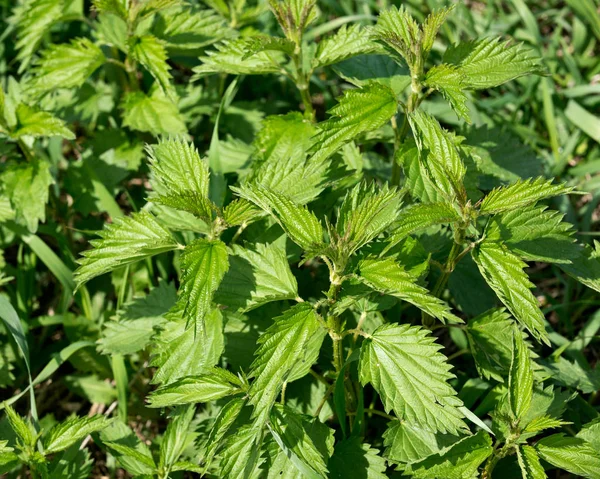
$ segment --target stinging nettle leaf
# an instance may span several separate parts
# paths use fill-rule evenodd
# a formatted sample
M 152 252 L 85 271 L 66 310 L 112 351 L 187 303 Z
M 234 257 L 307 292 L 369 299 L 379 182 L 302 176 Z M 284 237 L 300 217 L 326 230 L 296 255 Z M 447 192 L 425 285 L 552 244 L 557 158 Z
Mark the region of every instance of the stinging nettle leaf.
M 533 370 L 531 362 L 530 353 L 527 345 L 518 331 L 514 330 L 513 337 L 512 358 L 508 381 L 508 391 L 510 404 L 512 413 L 515 419 L 521 419 L 528 410 L 531 404 L 533 392 Z
M 325 38 L 319 43 L 313 64 L 316 67 L 321 67 L 337 63 L 358 55 L 374 53 L 378 51 L 379 47 L 373 40 L 371 36 L 371 31 L 369 27 L 364 28 L 357 24 L 349 26 L 344 25 L 333 35 Z
M 263 439 L 263 431 L 258 427 L 247 425 L 239 429 L 233 434 L 228 436 L 224 446 L 220 452 L 221 459 L 219 468 L 223 477 L 234 479 L 256 479 L 259 465 L 264 461 L 261 457 L 261 447 Z
M 470 123 L 469 111 L 466 105 L 467 97 L 463 91 L 464 85 L 464 75 L 457 67 L 446 64 L 440 64 L 429 69 L 424 80 L 424 84 L 440 92 L 449 103 L 459 118 L 463 118 L 468 123 Z
M 485 280 L 512 314 L 522 325 L 526 327 L 537 340 L 548 343 L 547 335 L 544 325 L 544 316 L 538 306 L 537 300 L 530 290 L 533 286 L 524 270 L 526 266 L 519 258 L 508 250 L 504 245 L 491 241 L 483 241 L 472 252 L 472 256 Z
M 549 436 L 542 439 L 536 443 L 535 449 L 542 459 L 557 467 L 565 470 L 577 476 L 592 479 L 598 479 L 600 476 L 600 453 L 589 443 L 579 438 L 573 437 L 568 437 L 561 433 Z
M 44 441 L 44 446 L 45 452 L 49 454 L 64 450 L 94 432 L 100 431 L 109 425 L 109 421 L 104 415 L 94 415 L 94 416 L 70 419 L 54 426 L 49 432 Z
M 411 68 L 418 61 L 420 53 L 416 51 L 417 46 L 420 42 L 420 29 L 415 20 L 403 5 L 399 8 L 394 6 L 380 13 L 373 34 L 374 38 L 382 43 L 393 53 L 399 54 Z
M 517 458 L 519 466 L 521 469 L 523 479 L 546 479 L 546 475 L 543 466 L 541 465 L 539 457 L 535 449 L 531 446 L 525 445 L 521 445 L 516 448 Z
M 169 72 L 170 68 L 167 62 L 167 53 L 164 45 L 162 41 L 152 35 L 144 35 L 144 36 L 130 38 L 129 47 L 132 57 L 148 70 L 158 83 L 166 96 L 173 96 L 173 90 L 170 82 L 171 76 Z
M 41 111 L 36 108 L 28 106 L 24 104 L 19 104 L 16 110 L 17 125 L 15 126 L 14 131 L 10 133 L 11 138 L 18 139 L 25 136 L 40 137 L 48 137 L 59 136 L 72 141 L 76 137 L 67 127 L 64 121 L 54 116 L 50 112 Z
M 468 429 L 458 408 L 462 406 L 462 401 L 456 396 L 456 392 L 447 382 L 455 376 L 450 371 L 451 365 L 447 363 L 445 356 L 438 351 L 443 347 L 435 343 L 435 338 L 426 330 L 415 326 L 392 324 L 386 324 L 379 327 L 362 345 L 359 366 L 360 381 L 364 385 L 371 383 L 380 396 L 387 412 L 393 409 L 400 420 L 417 425 L 433 432 L 457 434 Z
M 122 105 L 123 113 L 123 125 L 138 131 L 152 133 L 153 135 L 168 134 L 178 135 L 186 133 L 187 129 L 184 121 L 176 105 L 170 100 L 165 97 L 160 89 L 155 89 L 153 93 L 149 96 L 141 92 L 132 92 L 125 95 Z

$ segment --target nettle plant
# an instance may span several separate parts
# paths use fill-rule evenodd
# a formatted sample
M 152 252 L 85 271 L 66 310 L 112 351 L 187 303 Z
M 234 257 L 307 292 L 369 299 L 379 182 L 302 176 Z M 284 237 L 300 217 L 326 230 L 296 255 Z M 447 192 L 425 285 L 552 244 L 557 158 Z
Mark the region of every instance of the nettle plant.
M 403 7 L 382 11 L 374 28 L 348 27 L 314 45 L 302 39 L 306 28 L 317 16 L 315 1 L 289 0 L 270 5 L 286 37 L 259 36 L 224 43 L 205 58 L 196 73 L 282 73 L 300 89 L 305 112 L 268 117 L 255 141 L 252 168 L 238 180 L 220 171 L 218 149 L 212 144 L 205 160 L 185 138 L 170 137 L 147 147 L 151 176 L 148 203 L 141 211 L 108 224 L 81 260 L 75 278 L 80 286 L 95 277 L 171 251 L 179 273 L 179 293 L 163 282 L 149 294 L 169 311 L 153 319 L 126 313 L 105 325 L 99 349 L 106 354 L 130 354 L 149 347 L 157 388 L 146 397 L 149 408 L 169 408 L 171 418 L 159 452 L 154 453 L 123 423 L 115 421 L 94 437 L 134 476 L 163 477 L 184 469 L 215 477 L 387 477 L 394 474 L 417 478 L 546 477 L 545 470 L 555 467 L 588 478 L 600 478 L 599 423 L 597 418 L 575 430 L 563 415 L 569 401 L 579 399 L 555 386 L 554 377 L 576 367 L 561 356 L 569 343 L 545 360 L 552 332 L 533 293 L 525 261 L 552 263 L 585 285 L 600 292 L 599 251 L 575 242 L 573 228 L 539 201 L 571 193 L 571 187 L 542 178 L 520 179 L 485 191 L 477 179 L 486 172 L 484 162 L 462 137 L 443 128 L 422 101 L 439 92 L 460 118 L 469 121 L 469 91 L 494 87 L 528 74 L 544 72 L 539 59 L 520 46 L 489 38 L 450 45 L 433 67 L 430 58 L 436 36 L 452 8 L 435 11 L 419 25 Z M 347 60 L 337 71 L 357 86 L 345 92 L 326 120 L 316 124 L 308 87 L 316 68 Z M 442 349 L 453 342 L 471 354 L 478 377 L 456 376 Z M 361 150 L 375 141 L 388 148 L 391 168 L 370 178 Z M 489 309 L 473 318 L 462 306 L 465 295 L 491 295 L 505 307 Z M 460 266 L 469 263 L 481 290 L 451 281 Z M 468 390 L 481 386 L 490 392 L 474 412 Z M 222 100 L 224 110 L 236 89 L 234 81 Z M 205 418 L 199 427 L 193 420 L 198 403 Z M 366 63 L 379 66 L 366 75 L 361 69 Z M 187 219 L 178 226 L 171 220 L 176 213 Z M 33 458 L 33 440 L 25 439 Z

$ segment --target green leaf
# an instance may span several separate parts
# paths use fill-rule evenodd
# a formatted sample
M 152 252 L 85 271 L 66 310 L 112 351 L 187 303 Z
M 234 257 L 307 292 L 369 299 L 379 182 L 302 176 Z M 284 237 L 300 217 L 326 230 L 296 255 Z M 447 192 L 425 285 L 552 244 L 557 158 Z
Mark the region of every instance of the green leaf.
M 17 124 L 14 130 L 10 135 L 12 139 L 18 139 L 24 136 L 41 137 L 48 137 L 59 136 L 70 140 L 75 139 L 75 135 L 67 128 L 63 120 L 55 117 L 50 113 L 38 110 L 24 104 L 19 104 L 16 110 Z
M 577 437 L 584 440 L 592 445 L 596 450 L 600 450 L 600 417 L 597 418 L 588 423 L 583 426 L 577 435 Z
M 389 476 L 385 475 L 386 465 L 385 459 L 378 455 L 379 451 L 366 443 L 362 443 L 360 437 L 352 437 L 343 441 L 336 443 L 334 453 L 330 459 L 328 465 L 330 479 L 385 479 Z
M 485 280 L 512 314 L 523 326 L 527 328 L 538 341 L 548 342 L 547 335 L 544 325 L 544 316 L 538 306 L 537 300 L 530 290 L 533 286 L 524 270 L 526 266 L 517 256 L 512 253 L 502 244 L 490 241 L 483 241 L 472 252 L 472 256 Z
M 449 199 L 458 198 L 464 202 L 466 195 L 463 184 L 466 168 L 459 154 L 453 135 L 442 128 L 438 121 L 432 116 L 419 109 L 409 115 L 409 119 L 421 156 L 427 170 L 437 185 Z M 422 153 L 426 149 L 426 154 Z
M 428 204 L 414 204 L 402 210 L 395 221 L 396 226 L 387 242 L 394 246 L 408 236 L 420 230 L 439 224 L 451 224 L 461 220 L 461 217 L 454 207 L 446 203 L 430 203 Z
M 231 187 L 238 195 L 250 201 L 267 213 L 271 214 L 281 226 L 290 239 L 299 245 L 308 253 L 320 249 L 323 243 L 323 227 L 315 215 L 308 209 L 297 204 L 283 194 L 272 191 L 259 184 L 244 184 L 237 188 Z
M 159 467 L 169 469 L 174 465 L 182 454 L 185 448 L 193 442 L 195 435 L 190 430 L 191 423 L 194 417 L 195 411 L 195 407 L 189 406 L 185 407 L 177 408 L 174 413 L 174 417 L 171 417 L 168 425 L 163 437 L 160 450 L 160 458 Z
M 206 467 L 210 466 L 212 460 L 223 439 L 239 416 L 246 402 L 246 398 L 234 398 L 222 407 L 215 419 L 207 437 L 206 444 L 206 450 L 203 462 Z
M 220 452 L 221 460 L 219 470 L 222 476 L 232 479 L 253 479 L 257 478 L 258 468 L 262 462 L 261 455 L 261 446 L 263 438 L 263 433 L 261 429 L 253 426 L 244 426 L 227 438 L 224 447 Z
M 571 264 L 559 264 L 561 269 L 581 283 L 594 290 L 600 292 L 600 243 L 594 240 L 594 248 L 589 246 L 585 246 L 581 254 L 577 257 L 571 259 Z
M 528 74 L 542 74 L 544 70 L 539 57 L 533 55 L 532 51 L 519 44 L 510 44 L 510 42 L 502 42 L 499 38 L 493 39 L 489 38 L 482 40 L 462 43 L 449 47 L 444 54 L 443 61 L 456 65 L 464 76 L 465 88 L 481 89 L 494 87 Z
M 306 150 L 310 145 L 310 139 L 315 134 L 315 129 L 312 123 L 308 120 L 299 112 L 292 112 L 284 115 L 271 115 L 265 118 L 262 122 L 262 126 L 253 143 L 255 147 L 257 159 L 261 162 L 270 162 L 279 163 L 289 158 L 296 159 L 304 159 L 306 154 Z
M 165 10 L 182 5 L 182 0 L 146 0 L 143 2 L 135 3 L 130 7 L 129 12 L 130 21 L 134 22 L 138 22 L 145 18 L 146 18 L 163 10 Z
M 316 0 L 269 0 L 269 5 L 279 24 L 288 38 L 298 44 L 300 44 L 302 33 L 308 25 L 317 19 L 318 15 L 318 11 L 316 7 Z
M 218 309 L 214 309 L 206 316 L 204 329 L 198 333 L 194 327 L 186 327 L 186 320 L 181 317 L 184 304 L 179 303 L 172 314 L 176 319 L 167 323 L 161 333 L 155 337 L 153 344 L 151 365 L 159 367 L 151 382 L 167 384 L 186 376 L 204 374 L 217 363 L 223 351 L 224 345 L 222 315 Z
M 400 420 L 415 424 L 433 432 L 438 432 L 456 434 L 460 431 L 468 431 L 467 427 L 461 419 L 462 415 L 457 408 L 463 405 L 454 390 L 447 382 L 455 376 L 449 372 L 451 365 L 447 363 L 445 356 L 438 351 L 443 347 L 435 343 L 435 339 L 429 331 L 415 326 L 392 324 L 386 324 L 379 327 L 362 345 L 359 366 L 360 381 L 364 385 L 371 383 L 380 396 L 386 411 L 393 409 Z
M 152 95 L 148 96 L 141 92 L 134 92 L 126 94 L 125 98 L 122 104 L 123 114 L 123 125 L 138 131 L 152 133 L 153 135 L 168 134 L 176 135 L 186 133 L 187 129 L 184 121 L 176 105 L 166 98 L 159 89 L 156 89 Z
M 34 447 L 37 440 L 37 435 L 30 421 L 27 421 L 14 411 L 12 407 L 7 405 L 5 409 L 8 422 L 19 440 L 24 446 Z
M 274 323 L 258 339 L 259 346 L 255 354 L 255 359 L 251 366 L 250 377 L 254 379 L 249 392 L 250 402 L 255 408 L 253 415 L 259 424 L 266 421 L 273 405 L 285 381 L 291 380 L 290 377 L 299 362 L 307 361 L 308 346 L 314 336 L 319 334 L 322 340 L 323 336 L 320 331 L 322 327 L 317 318 L 316 312 L 311 304 L 301 303 L 285 311 L 283 315 L 274 319 Z
M 154 408 L 170 406 L 193 403 L 203 403 L 215 400 L 235 394 L 243 391 L 243 384 L 239 378 L 225 369 L 219 368 L 212 368 L 205 374 L 197 376 L 188 376 L 161 387 L 151 393 L 147 398 L 148 406 Z
M 99 47 L 86 38 L 76 38 L 69 43 L 53 45 L 42 53 L 40 58 L 37 62 L 30 85 L 33 94 L 43 94 L 59 88 L 79 88 L 105 61 L 105 56 Z
M 306 478 L 328 478 L 327 462 L 333 450 L 333 431 L 316 419 L 309 416 L 303 416 L 288 407 L 276 405 L 273 409 L 269 426 L 270 431 L 284 454 L 290 459 L 289 466 L 294 467 Z
M 106 355 L 119 354 L 123 355 L 132 354 L 142 350 L 150 344 L 153 337 L 164 322 L 164 319 L 159 317 L 152 317 L 150 318 L 142 318 L 134 320 L 125 320 L 106 322 L 102 335 L 98 342 L 99 351 Z
M 161 140 L 157 145 L 148 146 L 150 168 L 152 173 L 152 185 L 156 195 L 149 197 L 155 202 L 189 212 L 209 222 L 212 221 L 212 207 L 208 199 L 209 185 L 209 169 L 207 163 L 201 159 L 194 145 L 181 140 L 173 139 Z
M 428 15 L 422 25 L 421 42 L 421 49 L 426 59 L 431 50 L 439 30 L 446 20 L 448 16 L 454 9 L 456 5 L 451 5 L 451 6 L 434 10 Z
M 120 421 L 113 421 L 110 426 L 106 428 L 101 432 L 100 437 L 102 442 L 116 458 L 119 463 L 130 473 L 134 475 L 142 475 L 146 474 L 151 475 L 156 471 L 156 465 L 149 449 L 136 435 L 130 428 Z
M 387 55 L 379 55 L 369 54 L 355 56 L 334 65 L 333 70 L 345 80 L 358 87 L 363 87 L 369 82 L 374 82 L 383 84 L 391 88 L 397 96 L 402 94 L 408 85 L 410 85 L 410 74 L 406 66 L 400 65 Z
M 295 49 L 295 44 L 291 41 L 285 38 L 269 36 L 270 35 L 253 35 L 247 39 L 246 48 L 246 53 L 243 58 L 244 60 L 260 52 L 270 52 L 272 51 L 285 53 L 287 55 L 291 57 Z
M 533 370 L 529 350 L 520 333 L 513 330 L 512 353 L 511 365 L 508 378 L 508 388 L 509 400 L 512 413 L 515 419 L 520 419 L 528 410 L 531 404 L 533 392 Z
M 494 379 L 503 382 L 508 373 L 511 364 L 514 323 L 504 309 L 492 309 L 469 321 L 466 331 L 471 353 L 474 359 L 479 374 L 487 379 Z
M 53 427 L 45 438 L 44 443 L 45 453 L 50 454 L 67 449 L 72 445 L 81 440 L 93 432 L 101 431 L 109 425 L 109 420 L 104 415 L 96 415 L 85 417 L 76 417 L 60 423 Z
M 529 409 L 526 412 L 521 418 L 520 425 L 524 431 L 523 437 L 527 433 L 532 432 L 531 436 L 536 435 L 540 431 L 547 428 L 557 427 L 557 422 L 564 424 L 560 419 L 565 411 L 568 402 L 573 399 L 574 395 L 568 392 L 554 389 L 553 386 L 549 386 L 544 389 L 539 385 L 534 384 L 533 393 Z
M 127 0 L 92 0 L 93 5 L 94 9 L 101 13 L 109 13 L 117 16 L 123 19 L 127 19 Z
M 133 216 L 115 218 L 113 223 L 105 226 L 104 230 L 98 232 L 100 239 L 90 241 L 93 249 L 82 252 L 83 257 L 77 261 L 80 265 L 75 274 L 76 283 L 80 286 L 91 279 L 102 274 L 112 271 L 122 266 L 134 263 L 148 257 L 164 252 L 177 249 L 178 245 L 169 232 L 158 223 L 154 216 L 149 213 L 144 212 L 131 215 Z
M 423 287 L 417 284 L 418 279 L 408 272 L 391 258 L 382 259 L 365 259 L 359 262 L 359 279 L 376 291 L 394 296 L 410 303 L 442 321 L 447 320 L 459 323 L 463 321 L 451 313 L 447 303 L 433 296 Z
M 421 43 L 420 38 L 421 33 L 418 25 L 406 8 L 402 5 L 399 9 L 395 6 L 380 12 L 376 26 L 374 28 L 374 37 L 386 46 L 390 52 L 402 58 L 412 68 L 420 58 L 421 54 L 418 47 Z
M 435 479 L 439 478 L 450 479 L 469 479 L 477 476 L 479 467 L 493 452 L 491 437 L 483 431 L 480 431 L 476 434 L 462 439 L 451 446 L 444 449 L 438 453 L 428 457 L 421 461 L 408 466 L 404 473 L 413 477 L 421 479 Z
M 313 160 L 317 159 L 322 160 L 328 158 L 345 145 L 361 134 L 376 130 L 386 124 L 396 113 L 398 105 L 394 92 L 388 86 L 377 83 L 370 83 L 363 87 L 347 91 L 336 106 L 329 111 L 331 118 L 317 125 L 319 130 L 315 137 L 310 151 L 313 155 Z
M 171 83 L 170 67 L 167 62 L 167 53 L 164 45 L 162 41 L 152 35 L 145 35 L 138 37 L 132 37 L 129 42 L 129 48 L 132 58 L 138 62 L 153 76 L 160 86 L 166 96 L 173 96 L 173 89 Z
M 53 24 L 60 20 L 63 14 L 64 4 L 62 0 L 28 0 L 19 3 L 13 12 L 14 23 L 17 27 L 16 43 L 15 46 L 18 51 L 16 59 L 21 62 L 19 69 L 19 73 L 23 73 L 29 65 L 34 53 L 39 46 L 43 38 Z
M 325 38 L 319 43 L 313 64 L 315 68 L 334 64 L 358 55 L 374 53 L 378 50 L 378 45 L 372 40 L 370 28 L 364 28 L 357 24 L 349 26 L 344 25 L 333 35 Z
M 553 380 L 562 385 L 576 389 L 586 394 L 592 393 L 596 391 L 600 390 L 600 369 L 593 369 L 586 365 L 582 365 L 577 362 L 570 361 L 561 356 L 554 360 L 550 359 L 546 361 L 542 362 L 543 367 L 551 376 Z
M 349 256 L 362 247 L 375 239 L 383 232 L 396 220 L 403 196 L 394 188 L 390 189 L 387 185 L 380 187 L 373 183 L 369 185 L 363 182 L 357 185 L 346 195 L 337 215 L 336 231 L 340 245 L 339 247 L 345 254 Z
M 289 300 L 298 298 L 298 287 L 297 282 L 290 269 L 284 248 L 274 244 L 267 245 L 258 243 L 253 251 L 234 244 L 229 259 L 230 267 L 215 295 L 215 302 L 244 311 L 248 311 L 272 301 Z
M 469 111 L 466 105 L 467 97 L 463 91 L 464 85 L 464 74 L 456 66 L 445 64 L 440 64 L 429 69 L 425 77 L 424 84 L 429 87 L 439 91 L 449 103 L 459 118 L 463 118 L 468 123 L 470 123 Z
M 235 40 L 226 40 L 221 43 L 216 45 L 216 50 L 209 51 L 206 56 L 200 57 L 201 64 L 193 69 L 197 76 L 200 77 L 216 73 L 224 73 L 236 75 L 252 75 L 274 73 L 278 73 L 281 69 L 280 65 L 283 61 L 281 52 L 259 52 L 248 57 L 245 56 L 249 51 L 249 41 L 243 37 Z
M 510 185 L 494 189 L 481 201 L 480 210 L 480 214 L 495 214 L 518 209 L 535 203 L 541 200 L 556 196 L 570 193 L 574 189 L 562 184 L 552 184 L 552 180 L 546 180 L 541 177 L 534 179 L 520 180 Z
M 544 470 L 543 466 L 541 465 L 539 457 L 536 451 L 533 447 L 526 445 L 521 445 L 516 448 L 518 463 L 521 469 L 523 479 L 544 479 L 547 477 Z
M 406 186 L 412 196 L 419 199 L 423 203 L 451 203 L 439 185 L 434 182 L 427 167 L 427 162 L 429 161 L 427 152 L 420 151 L 416 143 L 412 138 L 402 143 L 396 153 L 395 161 L 402 166 L 406 177 Z
M 46 222 L 46 205 L 49 195 L 49 187 L 55 182 L 50 172 L 50 166 L 48 162 L 35 159 L 27 163 L 9 163 L 0 177 L 3 184 L 4 193 L 9 197 L 11 205 L 16 212 L 16 219 L 20 222 L 24 222 L 28 230 L 33 233 L 37 231 L 39 221 Z
M 542 459 L 557 467 L 565 470 L 577 476 L 592 479 L 596 479 L 600 478 L 600 454 L 591 444 L 579 438 L 571 437 L 567 437 L 561 433 L 545 437 L 536 443 L 535 448 L 539 455 Z
M 205 328 L 205 317 L 211 309 L 212 298 L 229 267 L 228 257 L 225 244 L 218 240 L 197 239 L 185 247 L 180 257 L 181 269 L 182 271 L 178 302 L 180 304 L 187 322 L 193 324 L 196 330 L 200 332 Z
M 264 216 L 264 212 L 256 207 L 249 201 L 239 198 L 241 199 L 236 199 L 229 203 L 223 210 L 223 218 L 228 226 L 240 226 L 244 228 L 248 225 Z

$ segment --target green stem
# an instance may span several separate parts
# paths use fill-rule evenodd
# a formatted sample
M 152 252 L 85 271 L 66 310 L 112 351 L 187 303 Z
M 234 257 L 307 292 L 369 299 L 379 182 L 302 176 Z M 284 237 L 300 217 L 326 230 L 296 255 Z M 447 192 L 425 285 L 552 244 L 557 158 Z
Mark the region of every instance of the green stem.
M 295 51 L 293 52 L 292 57 L 296 72 L 296 85 L 300 93 L 305 110 L 305 116 L 313 122 L 315 122 L 315 112 L 312 104 L 312 100 L 309 87 L 310 83 L 310 79 L 312 72 L 305 72 L 302 63 L 303 54 L 302 51 L 302 40 L 300 39 L 296 45 Z
M 396 116 L 393 117 L 391 121 L 395 133 L 394 142 L 394 150 L 392 162 L 392 173 L 391 184 L 397 187 L 400 183 L 401 173 L 401 169 L 396 157 L 397 157 L 397 152 L 404 141 L 409 129 L 409 123 L 408 119 L 410 114 L 418 107 L 421 102 L 420 93 L 413 91 L 409 97 L 405 111 L 405 115 L 402 124 L 400 128 L 397 127 L 397 123 Z
M 24 139 L 18 139 L 17 141 L 19 147 L 28 161 L 33 161 L 34 157 L 34 155 L 30 148 L 28 146 L 23 140 Z

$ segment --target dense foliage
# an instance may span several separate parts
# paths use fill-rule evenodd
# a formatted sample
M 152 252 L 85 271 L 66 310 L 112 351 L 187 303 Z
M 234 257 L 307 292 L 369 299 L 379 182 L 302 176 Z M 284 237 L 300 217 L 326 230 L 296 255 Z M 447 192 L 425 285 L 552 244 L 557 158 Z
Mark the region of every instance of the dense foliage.
M 387 478 L 600 477 L 599 328 L 600 244 L 588 241 L 597 231 L 600 119 L 592 113 L 598 102 L 600 18 L 596 1 L 422 2 L 279 0 L 93 0 L 0 0 L 4 31 L 0 37 L 0 318 L 0 473 L 12 477 Z

